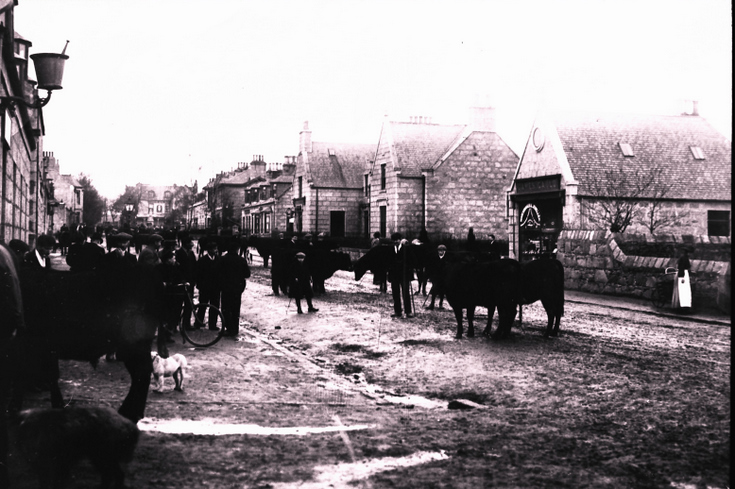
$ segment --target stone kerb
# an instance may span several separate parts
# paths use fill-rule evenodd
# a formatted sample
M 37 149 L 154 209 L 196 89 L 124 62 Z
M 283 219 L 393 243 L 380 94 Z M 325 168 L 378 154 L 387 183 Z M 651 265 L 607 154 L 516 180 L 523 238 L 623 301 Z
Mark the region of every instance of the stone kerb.
M 727 243 L 730 237 L 677 236 L 673 235 L 662 236 L 624 235 L 602 231 L 576 230 L 562 230 L 557 243 L 558 250 L 557 257 L 565 267 L 565 287 L 572 290 L 609 295 L 616 295 L 649 299 L 656 284 L 663 276 L 666 267 L 677 267 L 677 258 L 627 255 L 620 247 L 619 242 L 630 241 L 688 243 L 694 244 L 712 242 Z M 730 283 L 729 278 L 730 262 L 692 259 L 691 264 L 692 280 L 695 303 L 704 308 L 718 308 L 725 311 L 730 311 Z

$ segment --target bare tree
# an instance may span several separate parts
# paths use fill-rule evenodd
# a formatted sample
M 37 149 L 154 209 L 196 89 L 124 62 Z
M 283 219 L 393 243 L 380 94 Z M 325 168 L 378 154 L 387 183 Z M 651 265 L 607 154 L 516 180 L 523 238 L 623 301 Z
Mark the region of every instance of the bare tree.
M 643 208 L 637 220 L 637 222 L 647 228 L 652 235 L 660 228 L 681 224 L 683 220 L 689 216 L 689 211 L 678 211 L 667 208 L 666 204 L 674 184 L 659 177 L 653 183 L 649 191 L 648 205 Z
M 581 201 L 581 205 L 590 221 L 613 232 L 624 232 L 641 212 L 640 203 L 647 198 L 660 175 L 653 168 L 645 168 L 625 167 L 621 165 L 620 167 L 593 173 L 588 180 L 588 189 L 591 197 Z

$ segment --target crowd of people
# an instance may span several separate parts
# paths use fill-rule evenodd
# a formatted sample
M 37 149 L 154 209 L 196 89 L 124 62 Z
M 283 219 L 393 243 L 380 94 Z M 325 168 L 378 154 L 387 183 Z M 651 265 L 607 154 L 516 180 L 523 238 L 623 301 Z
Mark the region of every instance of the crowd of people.
M 199 254 L 194 249 L 195 242 L 185 233 L 157 232 L 144 233 L 137 241 L 140 245 L 139 251 L 132 252 L 134 237 L 126 232 L 93 232 L 88 238 L 76 229 L 65 247 L 52 235 L 48 234 L 38 236 L 33 249 L 21 240 L 12 240 L 7 244 L 18 256 L 23 267 L 49 271 L 53 269 L 50 257 L 51 251 L 60 249 L 71 273 L 98 272 L 109 279 L 109 287 L 125 287 L 118 278 L 130 276 L 130 272 L 138 272 L 136 277 L 144 277 L 145 293 L 152 296 L 150 302 L 160 320 L 169 342 L 178 328 L 196 329 L 205 323 L 211 330 L 218 330 L 217 316 L 211 309 L 202 307 L 192 312 L 192 302 L 185 299 L 184 290 L 192 298 L 197 290 L 200 304 L 208 304 L 222 310 L 224 336 L 234 337 L 239 334 L 241 299 L 251 272 L 246 258 L 241 255 L 241 241 L 236 238 L 202 237 L 198 242 Z M 308 298 L 310 311 L 314 307 Z M 192 321 L 194 313 L 199 321 Z

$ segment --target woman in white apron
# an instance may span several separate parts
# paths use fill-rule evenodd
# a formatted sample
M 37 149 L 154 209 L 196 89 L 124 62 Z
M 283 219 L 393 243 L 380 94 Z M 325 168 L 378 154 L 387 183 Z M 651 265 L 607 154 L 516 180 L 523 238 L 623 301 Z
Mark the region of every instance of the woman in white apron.
M 673 309 L 690 309 L 692 306 L 692 297 L 689 273 L 691 266 L 688 254 L 689 250 L 684 248 L 683 254 L 678 261 L 677 266 L 677 275 L 673 290 L 672 301 L 671 305 Z

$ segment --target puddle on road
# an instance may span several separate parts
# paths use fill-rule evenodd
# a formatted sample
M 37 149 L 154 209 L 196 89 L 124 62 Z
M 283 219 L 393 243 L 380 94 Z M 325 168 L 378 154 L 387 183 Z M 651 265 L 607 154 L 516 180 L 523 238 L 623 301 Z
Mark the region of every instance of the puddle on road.
M 353 463 L 344 463 L 335 465 L 315 466 L 313 480 L 288 483 L 270 483 L 274 489 L 289 489 L 293 488 L 308 489 L 322 489 L 326 487 L 351 489 L 355 487 L 354 481 L 364 480 L 380 472 L 418 465 L 440 460 L 445 460 L 450 457 L 442 452 L 419 452 L 403 457 L 389 457 L 374 459 L 369 459 Z
M 141 431 L 156 432 L 174 434 L 215 435 L 213 436 L 230 435 L 293 435 L 302 436 L 310 434 L 315 434 L 344 431 L 366 430 L 375 427 L 375 425 L 363 425 L 316 427 L 267 427 L 249 424 L 226 424 L 218 423 L 213 419 L 192 420 L 144 418 L 138 422 L 138 426 Z

